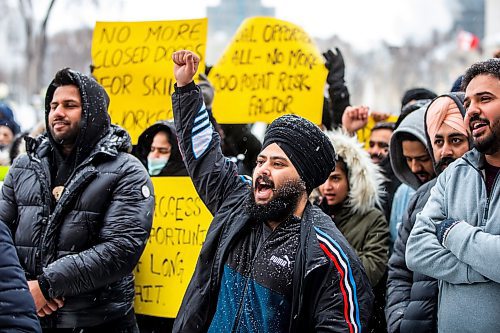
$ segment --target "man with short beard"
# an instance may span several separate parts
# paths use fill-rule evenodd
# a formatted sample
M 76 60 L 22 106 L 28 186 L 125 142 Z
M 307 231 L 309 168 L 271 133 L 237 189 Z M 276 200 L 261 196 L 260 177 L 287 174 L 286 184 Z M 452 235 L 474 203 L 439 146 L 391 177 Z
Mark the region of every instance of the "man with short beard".
M 431 155 L 428 150 L 424 126 L 424 116 L 426 108 L 428 104 L 425 104 L 416 110 L 411 112 L 403 119 L 392 135 L 389 148 L 390 150 L 390 161 L 395 175 L 402 183 L 395 192 L 393 200 L 389 222 L 389 226 L 391 245 L 391 250 L 396 239 L 398 230 L 408 206 L 410 199 L 418 188 L 435 177 L 435 173 Z
M 437 332 L 437 301 L 438 291 L 437 282 L 434 278 L 412 271 L 406 266 L 405 258 L 406 245 L 410 232 L 415 224 L 416 216 L 427 202 L 432 188 L 438 179 L 434 179 L 421 186 L 412 197 L 402 221 L 388 267 L 387 298 L 386 315 L 388 333 L 397 332 L 401 333 L 410 332 Z M 428 149 L 433 162 L 435 171 L 438 175 L 451 163 L 470 149 L 468 134 L 464 120 L 465 112 L 463 105 L 464 93 L 440 95 L 430 103 L 425 113 L 425 130 Z
M 128 153 L 132 147 L 130 137 L 124 129 L 111 124 L 108 112 L 109 98 L 103 87 L 90 77 L 67 68 L 58 71 L 47 89 L 45 100 L 45 121 L 47 132 L 37 138 L 25 137 L 27 153 L 16 157 L 1 189 L 0 206 L 0 222 L 8 225 L 13 232 L 14 243 L 44 332 L 108 332 L 133 333 L 138 332 L 133 306 L 134 296 L 134 280 L 133 271 L 144 249 L 151 229 L 154 207 L 153 186 L 141 162 Z
M 308 202 L 308 194 L 325 181 L 335 166 L 335 152 L 331 143 L 316 125 L 298 116 L 288 115 L 277 118 L 266 131 L 262 149 L 257 158 L 252 182 L 238 175 L 235 164 L 223 156 L 220 146 L 220 138 L 210 123 L 200 90 L 193 81 L 199 62 L 199 57 L 189 51 L 179 51 L 173 54 L 176 93 L 172 97 L 175 123 L 180 145 L 188 171 L 201 198 L 214 216 L 201 251 L 199 259 L 174 325 L 173 332 L 360 332 L 367 322 L 370 315 L 373 297 L 367 277 L 359 259 L 329 217 Z
M 500 167 L 500 59 L 492 59 L 472 65 L 465 73 L 461 88 L 465 91 L 466 125 L 472 136 L 474 148 L 448 167 L 438 178 L 427 203 L 419 215 L 407 243 L 406 258 L 408 268 L 439 280 L 438 319 L 439 332 L 500 332 L 500 323 L 497 318 L 500 311 L 500 267 L 497 263 L 500 244 L 500 204 L 500 187 L 498 179 L 498 171 Z

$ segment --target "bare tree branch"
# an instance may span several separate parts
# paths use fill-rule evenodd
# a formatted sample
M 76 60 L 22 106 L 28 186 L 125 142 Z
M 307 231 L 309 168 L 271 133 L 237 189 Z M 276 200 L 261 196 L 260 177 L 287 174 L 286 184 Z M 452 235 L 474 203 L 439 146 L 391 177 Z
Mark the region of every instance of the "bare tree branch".
M 38 37 L 38 42 L 39 60 L 37 64 L 37 79 L 36 83 L 37 87 L 36 89 L 40 89 L 43 83 L 44 65 L 46 55 L 47 43 L 47 38 L 46 31 L 48 22 L 54 5 L 57 0 L 51 0 L 46 13 L 44 19 L 42 23 Z

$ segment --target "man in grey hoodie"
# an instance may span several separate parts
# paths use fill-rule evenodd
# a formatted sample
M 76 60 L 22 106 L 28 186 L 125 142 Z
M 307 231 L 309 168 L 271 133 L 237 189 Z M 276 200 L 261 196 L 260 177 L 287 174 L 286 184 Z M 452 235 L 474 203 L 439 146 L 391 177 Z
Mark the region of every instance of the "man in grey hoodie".
M 398 230 L 398 234 L 388 266 L 387 299 L 386 315 L 387 323 L 387 329 L 389 333 L 421 332 L 437 332 L 437 307 L 438 285 L 435 279 L 408 269 L 405 259 L 406 245 L 409 235 L 415 223 L 416 217 L 429 199 L 431 189 L 435 184 L 437 179 L 435 178 L 419 188 L 409 201 L 408 208 L 402 220 L 402 225 Z M 464 93 L 450 93 L 435 98 L 427 108 L 425 115 L 425 129 L 428 149 L 433 162 L 436 173 L 440 174 L 447 166 L 460 157 L 470 149 L 470 142 L 464 120 L 465 110 L 463 106 Z
M 389 224 L 391 244 L 394 244 L 397 234 L 398 227 L 402 220 L 403 215 L 407 208 L 409 200 L 418 188 L 435 177 L 435 173 L 431 156 L 428 151 L 424 127 L 424 115 L 428 102 L 404 118 L 391 137 L 390 148 L 390 159 L 394 173 L 402 183 L 398 188 L 394 196 Z
M 500 59 L 491 59 L 473 65 L 466 71 L 462 85 L 465 91 L 466 125 L 471 134 L 475 148 L 447 167 L 439 177 L 427 203 L 419 216 L 407 242 L 406 259 L 408 268 L 433 277 L 439 280 L 438 318 L 438 332 L 500 332 L 500 322 L 497 317 L 500 312 L 500 266 L 496 264 L 500 247 L 500 216 L 498 174 L 500 167 Z

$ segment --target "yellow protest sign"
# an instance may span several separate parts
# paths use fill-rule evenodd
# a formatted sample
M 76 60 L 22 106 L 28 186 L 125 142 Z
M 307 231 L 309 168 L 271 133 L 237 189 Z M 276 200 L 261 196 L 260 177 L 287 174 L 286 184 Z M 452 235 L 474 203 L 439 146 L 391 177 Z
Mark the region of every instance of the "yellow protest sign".
M 324 87 L 327 74 L 323 58 L 312 40 L 302 28 L 288 22 L 268 17 L 256 17 L 245 20 L 237 31 L 230 44 L 209 74 L 209 78 L 215 89 L 215 96 L 213 104 L 213 113 L 218 123 L 252 123 L 258 121 L 269 123 L 280 115 L 291 113 L 302 116 L 317 124 L 321 123 Z
M 187 49 L 194 51 L 201 57 L 200 72 L 204 71 L 205 64 L 204 57 L 206 48 L 207 28 L 207 19 L 198 19 L 194 20 L 135 22 L 97 22 L 94 30 L 92 46 L 92 56 L 93 74 L 99 83 L 104 86 L 111 99 L 109 111 L 112 122 L 125 128 L 131 136 L 133 143 L 137 143 L 137 138 L 145 129 L 159 120 L 167 120 L 173 118 L 171 101 L 170 97 L 174 90 L 173 63 L 171 57 L 172 53 L 178 50 Z
M 8 172 L 10 167 L 8 166 L 0 166 L 0 181 L 3 181 L 4 180 L 6 175 Z
M 135 312 L 143 314 L 161 317 L 175 318 L 179 309 L 185 291 L 193 273 L 212 216 L 199 197 L 189 177 L 153 177 L 152 179 L 155 190 L 155 214 L 151 234 L 144 252 L 135 270 Z
M 369 142 L 372 128 L 374 127 L 377 122 L 374 120 L 372 116 L 369 116 L 368 119 L 367 125 L 361 129 L 356 132 L 359 143 L 360 142 L 363 144 L 365 149 L 369 149 Z M 398 117 L 399 116 L 391 115 L 386 119 L 382 121 L 386 122 L 390 122 L 394 123 L 397 121 Z

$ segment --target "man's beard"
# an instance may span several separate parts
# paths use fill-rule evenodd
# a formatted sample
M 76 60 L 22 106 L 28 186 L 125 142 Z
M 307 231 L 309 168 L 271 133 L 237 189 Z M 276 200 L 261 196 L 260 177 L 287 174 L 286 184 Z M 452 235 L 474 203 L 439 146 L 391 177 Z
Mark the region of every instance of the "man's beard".
M 480 120 L 486 123 L 490 129 L 492 133 L 488 136 L 484 137 L 479 140 L 473 137 L 473 144 L 476 149 L 480 152 L 487 155 L 492 155 L 496 153 L 500 150 L 500 141 L 499 143 L 500 135 L 500 121 L 495 121 L 491 127 L 491 123 L 486 119 L 480 118 L 476 115 L 470 119 L 470 123 L 475 120 Z
M 435 166 L 436 172 L 440 173 L 444 171 L 448 165 L 455 161 L 456 159 L 452 157 L 445 157 L 438 161 Z
M 257 204 L 255 200 L 254 187 L 252 187 L 250 192 L 244 203 L 244 208 L 249 216 L 258 222 L 265 222 L 269 221 L 278 222 L 282 222 L 292 214 L 296 209 L 298 205 L 299 199 L 304 193 L 306 189 L 305 183 L 301 180 L 288 180 L 278 188 L 275 188 L 274 183 L 267 178 L 266 177 L 266 182 L 271 184 L 274 194 L 272 199 L 265 204 Z
M 69 129 L 67 131 L 58 133 L 55 132 L 53 123 L 48 125 L 48 130 L 56 143 L 60 145 L 74 145 L 78 137 L 80 130 L 81 123 L 70 125 L 67 120 L 65 124 L 69 125 Z M 59 121 L 63 119 L 57 118 L 53 121 Z
M 75 144 L 78 136 L 79 131 L 74 131 L 67 133 L 57 135 L 53 130 L 52 128 L 49 128 L 51 134 L 55 142 L 60 145 L 70 145 Z

